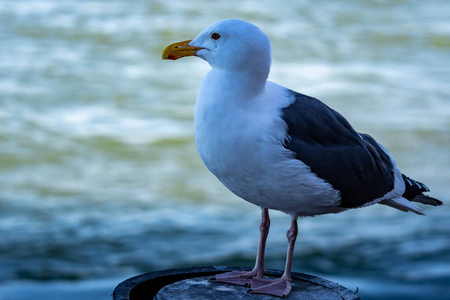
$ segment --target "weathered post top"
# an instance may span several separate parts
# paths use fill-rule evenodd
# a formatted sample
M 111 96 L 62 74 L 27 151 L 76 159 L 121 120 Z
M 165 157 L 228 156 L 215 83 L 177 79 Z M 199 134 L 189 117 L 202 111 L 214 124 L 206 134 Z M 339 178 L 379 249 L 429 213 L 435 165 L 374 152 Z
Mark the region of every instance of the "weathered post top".
M 221 283 L 212 283 L 208 280 L 217 274 L 234 270 L 248 271 L 250 269 L 239 267 L 194 267 L 196 268 L 174 269 L 147 273 L 125 280 L 116 287 L 113 293 L 113 300 L 138 300 L 149 299 L 162 300 L 169 299 L 173 300 L 178 299 L 196 299 L 200 300 L 217 299 L 223 300 L 250 299 L 260 300 L 277 299 L 273 296 L 247 294 L 248 288 L 239 286 Z M 292 292 L 286 299 L 305 299 L 356 300 L 360 299 L 357 295 L 348 289 L 336 283 L 314 276 L 306 274 L 292 272 Z M 281 277 L 282 271 L 274 270 L 267 270 L 264 276 L 271 277 Z

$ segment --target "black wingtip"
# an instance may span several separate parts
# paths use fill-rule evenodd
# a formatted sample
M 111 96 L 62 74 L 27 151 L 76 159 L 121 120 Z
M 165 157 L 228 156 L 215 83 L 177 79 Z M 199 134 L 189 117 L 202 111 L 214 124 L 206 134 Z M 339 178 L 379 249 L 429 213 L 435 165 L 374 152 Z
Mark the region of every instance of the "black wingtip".
M 428 205 L 439 206 L 443 205 L 443 202 L 439 200 L 432 197 L 425 195 L 421 194 L 416 196 L 410 201 L 426 204 Z
M 426 185 L 422 183 L 412 179 L 402 174 L 405 185 L 405 191 L 403 197 L 411 201 L 435 206 L 439 206 L 443 204 L 443 202 L 439 200 L 429 196 L 422 194 L 426 192 L 430 192 L 430 189 Z
M 426 185 L 422 183 L 412 179 L 402 174 L 405 185 L 405 193 L 404 191 L 403 197 L 409 200 L 413 200 L 416 196 L 421 195 L 425 192 L 429 192 L 430 190 Z

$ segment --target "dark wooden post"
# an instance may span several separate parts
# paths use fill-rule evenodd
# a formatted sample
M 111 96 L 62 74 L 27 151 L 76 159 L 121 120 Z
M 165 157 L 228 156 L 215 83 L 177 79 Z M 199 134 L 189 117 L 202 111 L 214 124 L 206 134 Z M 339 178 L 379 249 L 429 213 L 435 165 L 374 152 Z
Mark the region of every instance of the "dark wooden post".
M 250 294 L 246 293 L 249 288 L 234 285 L 219 283 L 210 283 L 209 280 L 213 275 L 234 270 L 250 270 L 250 269 L 239 267 L 194 267 L 196 268 L 174 269 L 147 273 L 125 280 L 116 287 L 113 293 L 113 300 L 146 300 L 150 299 L 161 300 L 169 299 L 173 300 L 178 299 L 196 299 L 200 300 L 217 299 L 223 300 L 230 299 L 253 299 L 258 300 L 277 299 L 272 296 Z M 360 299 L 356 294 L 344 287 L 336 283 L 314 276 L 306 274 L 292 272 L 292 292 L 286 299 L 302 299 L 355 300 Z M 265 276 L 270 277 L 281 277 L 282 271 L 274 270 L 267 270 Z

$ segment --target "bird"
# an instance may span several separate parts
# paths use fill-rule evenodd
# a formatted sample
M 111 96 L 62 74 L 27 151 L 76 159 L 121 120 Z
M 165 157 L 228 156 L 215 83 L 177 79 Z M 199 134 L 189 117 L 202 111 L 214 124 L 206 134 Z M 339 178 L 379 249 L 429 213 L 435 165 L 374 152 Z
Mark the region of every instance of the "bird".
M 298 218 L 341 212 L 377 204 L 383 204 L 406 212 L 410 211 L 420 215 L 424 214 L 423 210 L 412 202 L 440 206 L 442 202 L 423 193 L 431 191 L 426 185 L 408 177 L 400 171 L 389 151 L 368 134 L 358 133 L 342 115 L 318 99 L 299 93 L 268 80 L 272 60 L 270 38 L 257 26 L 244 20 L 228 19 L 214 23 L 203 30 L 193 39 L 170 44 L 163 50 L 162 59 L 175 60 L 193 55 L 208 62 L 211 68 L 201 83 L 197 96 L 194 113 L 195 143 L 201 158 L 205 165 L 227 189 L 239 197 L 261 208 L 260 238 L 257 251 L 255 267 L 250 271 L 233 271 L 217 275 L 212 281 L 250 286 L 250 293 L 287 297 L 292 290 L 291 281 L 292 258 L 298 231 Z M 286 235 L 288 242 L 285 271 L 279 279 L 264 279 L 264 257 L 270 223 L 269 210 L 277 210 L 285 213 L 291 217 L 291 225 Z

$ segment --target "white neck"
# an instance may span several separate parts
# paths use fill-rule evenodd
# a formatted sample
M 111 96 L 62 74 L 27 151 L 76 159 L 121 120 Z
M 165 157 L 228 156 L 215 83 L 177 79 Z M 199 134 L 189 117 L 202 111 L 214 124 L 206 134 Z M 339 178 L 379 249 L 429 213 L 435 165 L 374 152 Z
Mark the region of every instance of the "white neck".
M 264 91 L 266 85 L 267 75 L 243 70 L 232 71 L 228 70 L 212 69 L 207 75 L 204 80 L 204 84 L 215 86 L 214 89 L 223 94 L 222 96 L 244 99 L 249 99 L 258 95 Z

